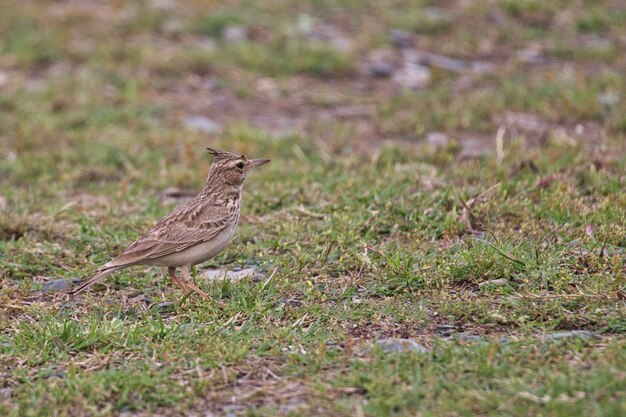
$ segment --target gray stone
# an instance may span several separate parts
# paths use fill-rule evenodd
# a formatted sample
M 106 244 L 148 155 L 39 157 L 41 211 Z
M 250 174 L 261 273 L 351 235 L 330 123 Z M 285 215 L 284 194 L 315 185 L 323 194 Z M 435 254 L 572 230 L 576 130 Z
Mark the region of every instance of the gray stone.
M 9 388 L 1 388 L 0 391 L 0 398 L 7 400 L 11 398 L 11 394 L 12 390 Z
M 259 280 L 263 278 L 263 274 L 257 269 L 252 267 L 243 268 L 235 267 L 231 269 L 220 268 L 216 269 L 209 269 L 202 271 L 202 276 L 210 280 L 222 279 L 233 280 L 240 280 L 246 278 L 251 277 L 255 280 Z
M 600 94 L 597 99 L 599 104 L 606 107 L 610 108 L 614 107 L 619 103 L 620 99 L 620 94 L 614 90 L 609 90 L 604 93 Z
M 395 29 L 390 32 L 391 37 L 394 45 L 399 48 L 410 48 L 412 45 L 412 38 L 410 33 L 406 31 L 402 30 Z
M 431 351 L 416 342 L 412 340 L 408 339 L 396 338 L 387 338 L 376 341 L 376 345 L 378 346 L 386 352 L 414 352 L 427 353 Z
M 454 339 L 455 338 L 462 341 L 475 342 L 483 341 L 484 340 L 481 336 L 465 332 L 461 332 L 454 335 Z
M 166 189 L 163 193 L 161 201 L 162 205 L 180 204 L 180 203 L 188 200 L 194 197 L 198 192 L 193 190 L 173 187 L 171 187 Z
M 545 335 L 545 340 L 558 340 L 579 338 L 584 339 L 589 339 L 596 336 L 596 334 L 590 331 L 584 330 L 574 330 L 570 331 L 552 332 Z
M 541 50 L 536 48 L 530 47 L 517 52 L 517 56 L 520 61 L 524 63 L 536 65 L 545 64 L 547 61 L 546 57 L 542 54 Z
M 221 36 L 223 41 L 229 43 L 234 43 L 246 41 L 248 36 L 247 31 L 245 27 L 240 25 L 227 25 L 222 31 Z
M 497 9 L 493 8 L 488 12 L 488 19 L 495 24 L 499 26 L 504 26 L 507 22 L 507 20 L 505 14 L 501 11 Z
M 393 74 L 394 68 L 393 64 L 386 62 L 378 62 L 372 64 L 368 66 L 366 70 L 368 75 L 373 77 L 384 78 L 389 77 Z
M 430 70 L 424 66 L 415 64 L 407 63 L 393 75 L 393 81 L 400 86 L 406 89 L 413 90 L 417 90 L 425 88 L 430 84 L 432 77 Z
M 63 278 L 53 280 L 45 283 L 42 288 L 42 292 L 49 292 L 62 291 L 69 288 L 72 281 L 71 279 Z
M 185 118 L 185 127 L 192 130 L 196 130 L 207 133 L 217 133 L 221 131 L 221 126 L 216 122 L 204 116 L 198 115 L 190 115 Z
M 427 132 L 425 139 L 426 143 L 431 147 L 437 149 L 446 148 L 449 144 L 450 140 L 449 136 L 444 133 L 440 132 Z

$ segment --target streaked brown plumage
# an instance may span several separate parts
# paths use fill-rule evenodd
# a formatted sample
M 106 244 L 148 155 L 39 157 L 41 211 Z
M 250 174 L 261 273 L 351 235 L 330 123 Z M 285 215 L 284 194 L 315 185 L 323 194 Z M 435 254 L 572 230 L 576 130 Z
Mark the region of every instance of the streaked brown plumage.
M 227 246 L 233 236 L 240 214 L 242 189 L 246 174 L 255 167 L 270 162 L 270 159 L 249 159 L 245 156 L 207 148 L 214 159 L 209 171 L 206 183 L 201 192 L 190 200 L 180 205 L 156 224 L 152 229 L 129 246 L 120 255 L 98 269 L 96 274 L 82 283 L 72 291 L 75 296 L 112 273 L 121 269 L 135 265 L 168 266 L 168 273 L 176 285 L 186 292 L 190 289 L 204 297 L 207 295 L 190 281 L 191 267 L 215 256 Z M 175 273 L 176 267 L 182 267 L 183 281 L 179 280 Z

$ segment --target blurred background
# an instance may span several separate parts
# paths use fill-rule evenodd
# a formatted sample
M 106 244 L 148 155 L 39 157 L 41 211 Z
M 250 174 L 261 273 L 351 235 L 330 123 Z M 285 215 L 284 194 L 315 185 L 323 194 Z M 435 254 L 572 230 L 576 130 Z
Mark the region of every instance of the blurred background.
M 186 1 L 164 0 L 124 1 L 6 1 L 0 16 L 0 141 L 2 184 L 27 185 L 58 180 L 80 186 L 142 176 L 154 186 L 162 188 L 164 169 L 173 170 L 166 182 L 198 187 L 202 180 L 193 164 L 206 160 L 203 151 L 205 144 L 260 155 L 282 138 L 280 149 L 299 139 L 299 155 L 318 149 L 325 160 L 361 154 L 376 155 L 387 145 L 398 148 L 423 147 L 461 159 L 499 157 L 496 136 L 509 149 L 540 147 L 548 141 L 601 148 L 609 136 L 623 138 L 626 127 L 625 79 L 626 7 L 622 1 L 542 0 L 359 1 L 355 0 L 279 1 Z

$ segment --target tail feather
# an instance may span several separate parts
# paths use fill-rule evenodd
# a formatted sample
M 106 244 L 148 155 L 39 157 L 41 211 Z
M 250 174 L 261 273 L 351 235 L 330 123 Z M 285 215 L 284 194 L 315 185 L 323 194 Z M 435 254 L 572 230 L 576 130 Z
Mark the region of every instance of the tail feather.
M 72 295 L 76 295 L 84 291 L 89 288 L 97 282 L 111 274 L 116 271 L 123 268 L 121 267 L 114 267 L 106 269 L 97 272 L 94 276 L 82 282 L 82 283 L 72 290 Z

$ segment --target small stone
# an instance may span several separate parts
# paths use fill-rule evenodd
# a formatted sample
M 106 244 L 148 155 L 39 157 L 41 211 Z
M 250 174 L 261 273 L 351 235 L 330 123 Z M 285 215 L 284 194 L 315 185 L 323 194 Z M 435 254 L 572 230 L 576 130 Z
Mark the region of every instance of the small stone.
M 181 34 L 183 30 L 183 27 L 180 21 L 171 19 L 172 20 L 167 20 L 163 25 L 163 31 L 166 35 L 173 36 L 177 36 Z
M 201 275 L 206 278 L 210 280 L 222 279 L 231 280 L 239 280 L 250 277 L 256 282 L 261 280 L 265 276 L 260 271 L 253 267 L 241 268 L 236 267 L 230 270 L 221 268 L 215 269 L 210 269 L 203 271 Z
M 529 47 L 518 52 L 517 56 L 520 61 L 524 63 L 536 65 L 544 64 L 547 62 L 546 58 L 538 47 Z
M 59 279 L 53 280 L 48 282 L 43 285 L 42 290 L 44 292 L 50 292 L 61 291 L 69 288 L 72 281 L 72 280 L 64 278 Z
M 0 87 L 7 83 L 9 78 L 7 74 L 4 72 L 0 71 Z
M 246 41 L 248 36 L 247 31 L 245 27 L 240 25 L 227 25 L 222 31 L 221 37 L 224 42 L 231 43 L 236 43 Z
M 189 200 L 197 194 L 197 191 L 181 188 L 174 187 L 170 187 L 165 190 L 162 195 L 161 202 L 163 205 L 178 204 L 185 201 Z
M 469 148 L 463 148 L 461 152 L 457 155 L 457 160 L 460 161 L 478 160 L 486 156 L 489 153 L 479 149 Z
M 590 35 L 583 38 L 583 47 L 588 51 L 598 53 L 605 53 L 609 51 L 614 48 L 613 40 L 595 35 Z
M 198 115 L 190 115 L 185 118 L 185 127 L 192 130 L 196 130 L 207 133 L 217 133 L 221 131 L 221 126 L 214 121 L 204 116 Z
M 393 74 L 394 68 L 393 64 L 386 62 L 378 62 L 372 64 L 368 66 L 366 70 L 368 75 L 374 77 L 381 78 L 385 78 L 389 77 Z
M 376 345 L 380 347 L 383 351 L 388 352 L 413 352 L 428 353 L 430 350 L 422 346 L 416 342 L 412 340 L 408 339 L 396 338 L 387 338 L 376 341 Z
M 584 339 L 589 339 L 596 336 L 596 334 L 590 331 L 584 330 L 573 330 L 571 331 L 553 332 L 545 335 L 545 340 L 558 340 L 579 338 Z
M 408 63 L 393 75 L 393 81 L 401 87 L 412 90 L 417 90 L 425 88 L 430 84 L 432 76 L 430 70 L 426 67 L 421 65 Z
M 620 97 L 619 93 L 614 90 L 609 90 L 604 93 L 600 94 L 597 99 L 599 104 L 608 108 L 614 107 L 620 102 Z
M 484 339 L 480 336 L 465 332 L 461 332 L 454 335 L 454 337 L 458 339 L 458 340 L 472 342 L 478 342 L 483 340 Z
M 11 398 L 11 389 L 9 388 L 1 388 L 0 391 L 0 398 L 7 400 Z
M 502 287 L 507 286 L 510 282 L 506 279 L 504 279 L 500 278 L 502 279 L 497 279 L 489 280 L 482 282 L 478 284 L 480 288 L 491 285 L 492 286 Z
M 506 17 L 503 12 L 497 9 L 493 8 L 488 12 L 488 19 L 492 22 L 497 25 L 502 26 L 506 24 Z
M 412 41 L 411 34 L 407 31 L 395 29 L 390 32 L 391 37 L 394 45 L 399 48 L 408 48 L 412 47 Z
M 431 147 L 437 149 L 445 148 L 449 145 L 450 139 L 445 133 L 439 132 L 427 132 L 425 139 L 426 143 Z

